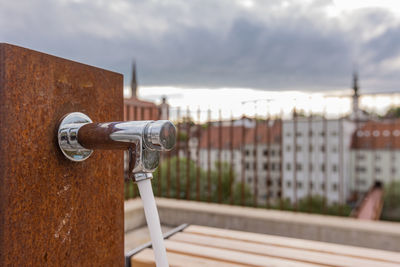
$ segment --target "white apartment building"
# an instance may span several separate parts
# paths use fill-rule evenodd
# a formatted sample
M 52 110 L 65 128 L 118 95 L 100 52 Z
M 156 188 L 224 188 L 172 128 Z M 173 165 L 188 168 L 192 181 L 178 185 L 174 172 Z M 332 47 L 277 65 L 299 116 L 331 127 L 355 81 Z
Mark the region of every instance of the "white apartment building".
M 354 133 L 351 148 L 351 162 L 352 168 L 351 170 L 353 179 L 351 181 L 351 190 L 355 192 L 365 193 L 377 182 L 386 185 L 394 181 L 400 181 L 400 121 L 388 120 L 379 122 L 375 121 L 370 121 L 364 124 L 358 131 Z
M 257 192 L 257 200 L 260 205 L 266 204 L 267 200 L 272 204 L 275 200 L 280 198 L 281 165 L 280 161 L 281 141 L 281 124 L 279 120 L 267 127 L 266 121 L 259 123 L 257 127 L 249 128 L 241 126 L 221 126 L 211 126 L 209 134 L 207 129 L 203 130 L 200 140 L 199 149 L 199 162 L 202 169 L 206 170 L 210 167 L 212 170 L 216 170 L 216 163 L 221 159 L 222 162 L 232 163 L 234 173 L 235 181 L 238 182 L 244 181 L 252 193 Z M 257 187 L 254 191 L 256 179 L 257 181 Z M 219 140 L 223 141 L 219 146 Z M 195 160 L 193 153 L 191 158 Z M 257 128 L 257 135 L 254 134 Z M 230 157 L 233 152 L 233 158 Z M 208 135 L 210 138 L 208 142 Z
M 297 118 L 283 121 L 282 135 L 283 141 L 283 197 L 293 202 L 309 196 L 309 194 L 313 196 L 318 195 L 325 197 L 328 203 L 338 203 L 346 201 L 349 194 L 349 185 L 351 172 L 350 147 L 353 133 L 355 129 L 355 123 L 345 118 L 339 119 L 325 119 L 321 117 L 297 117 Z

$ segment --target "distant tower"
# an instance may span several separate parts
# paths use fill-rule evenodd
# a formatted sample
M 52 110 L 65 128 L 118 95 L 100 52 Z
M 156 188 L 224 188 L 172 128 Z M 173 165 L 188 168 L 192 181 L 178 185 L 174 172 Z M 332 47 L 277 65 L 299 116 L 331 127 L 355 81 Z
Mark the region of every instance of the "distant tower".
M 137 88 L 136 71 L 136 64 L 134 60 L 133 62 L 132 67 L 132 71 L 131 88 L 131 98 L 137 98 Z
M 353 75 L 353 97 L 352 95 L 353 100 L 353 104 L 352 108 L 353 110 L 353 114 L 354 116 L 358 116 L 359 114 L 359 91 L 358 80 L 358 76 L 357 72 L 354 72 Z
M 162 96 L 162 102 L 159 106 L 160 116 L 160 118 L 158 119 L 165 120 L 169 119 L 169 103 L 168 105 L 166 96 Z

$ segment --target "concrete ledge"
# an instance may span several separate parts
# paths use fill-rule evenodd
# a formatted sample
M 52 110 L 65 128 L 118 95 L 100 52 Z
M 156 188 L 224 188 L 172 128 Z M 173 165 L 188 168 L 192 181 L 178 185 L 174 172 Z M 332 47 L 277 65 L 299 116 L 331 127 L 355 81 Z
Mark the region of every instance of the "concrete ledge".
M 156 200 L 162 224 L 167 225 L 176 226 L 185 223 L 216 227 L 230 229 L 307 239 L 328 242 L 351 245 L 387 250 L 400 251 L 400 224 L 387 222 L 375 221 L 364 221 L 348 218 L 281 211 L 270 210 L 215 204 L 191 201 L 158 198 Z M 140 199 L 138 200 L 132 200 L 125 204 L 125 215 L 126 213 L 125 225 L 131 227 L 141 224 L 144 225 L 145 221 Z M 139 215 L 139 206 L 142 212 Z M 137 218 L 129 218 L 134 215 Z
M 140 198 L 136 198 L 136 199 L 125 201 L 124 206 L 124 212 L 125 216 L 124 221 L 124 225 L 125 233 L 139 228 L 145 225 L 146 223 L 143 207 L 142 203 Z

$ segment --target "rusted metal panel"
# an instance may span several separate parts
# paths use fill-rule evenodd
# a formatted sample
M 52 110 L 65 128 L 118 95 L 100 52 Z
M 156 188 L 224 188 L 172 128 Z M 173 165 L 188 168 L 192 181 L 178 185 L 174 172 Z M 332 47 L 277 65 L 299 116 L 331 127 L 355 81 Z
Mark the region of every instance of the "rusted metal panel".
M 58 122 L 63 115 L 70 112 L 83 112 L 96 121 L 119 121 L 123 119 L 123 75 L 7 44 L 0 44 L 0 266 L 123 266 L 124 227 L 123 216 L 123 151 L 96 151 L 88 160 L 78 163 L 67 160 L 57 146 L 56 130 Z

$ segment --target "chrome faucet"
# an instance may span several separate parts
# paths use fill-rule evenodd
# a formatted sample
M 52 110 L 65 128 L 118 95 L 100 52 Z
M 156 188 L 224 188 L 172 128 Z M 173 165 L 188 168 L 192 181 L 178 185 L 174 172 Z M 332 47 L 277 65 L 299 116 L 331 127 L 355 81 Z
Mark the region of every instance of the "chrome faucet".
M 94 123 L 87 115 L 77 112 L 67 114 L 63 117 L 59 125 L 58 132 L 58 144 L 63 154 L 69 159 L 76 162 L 85 161 L 96 149 L 129 150 L 129 172 L 131 177 L 136 181 L 152 178 L 152 172 L 157 168 L 159 163 L 160 151 L 169 151 L 174 147 L 176 140 L 176 129 L 172 122 L 167 120 L 149 121 L 136 121 L 116 122 Z

